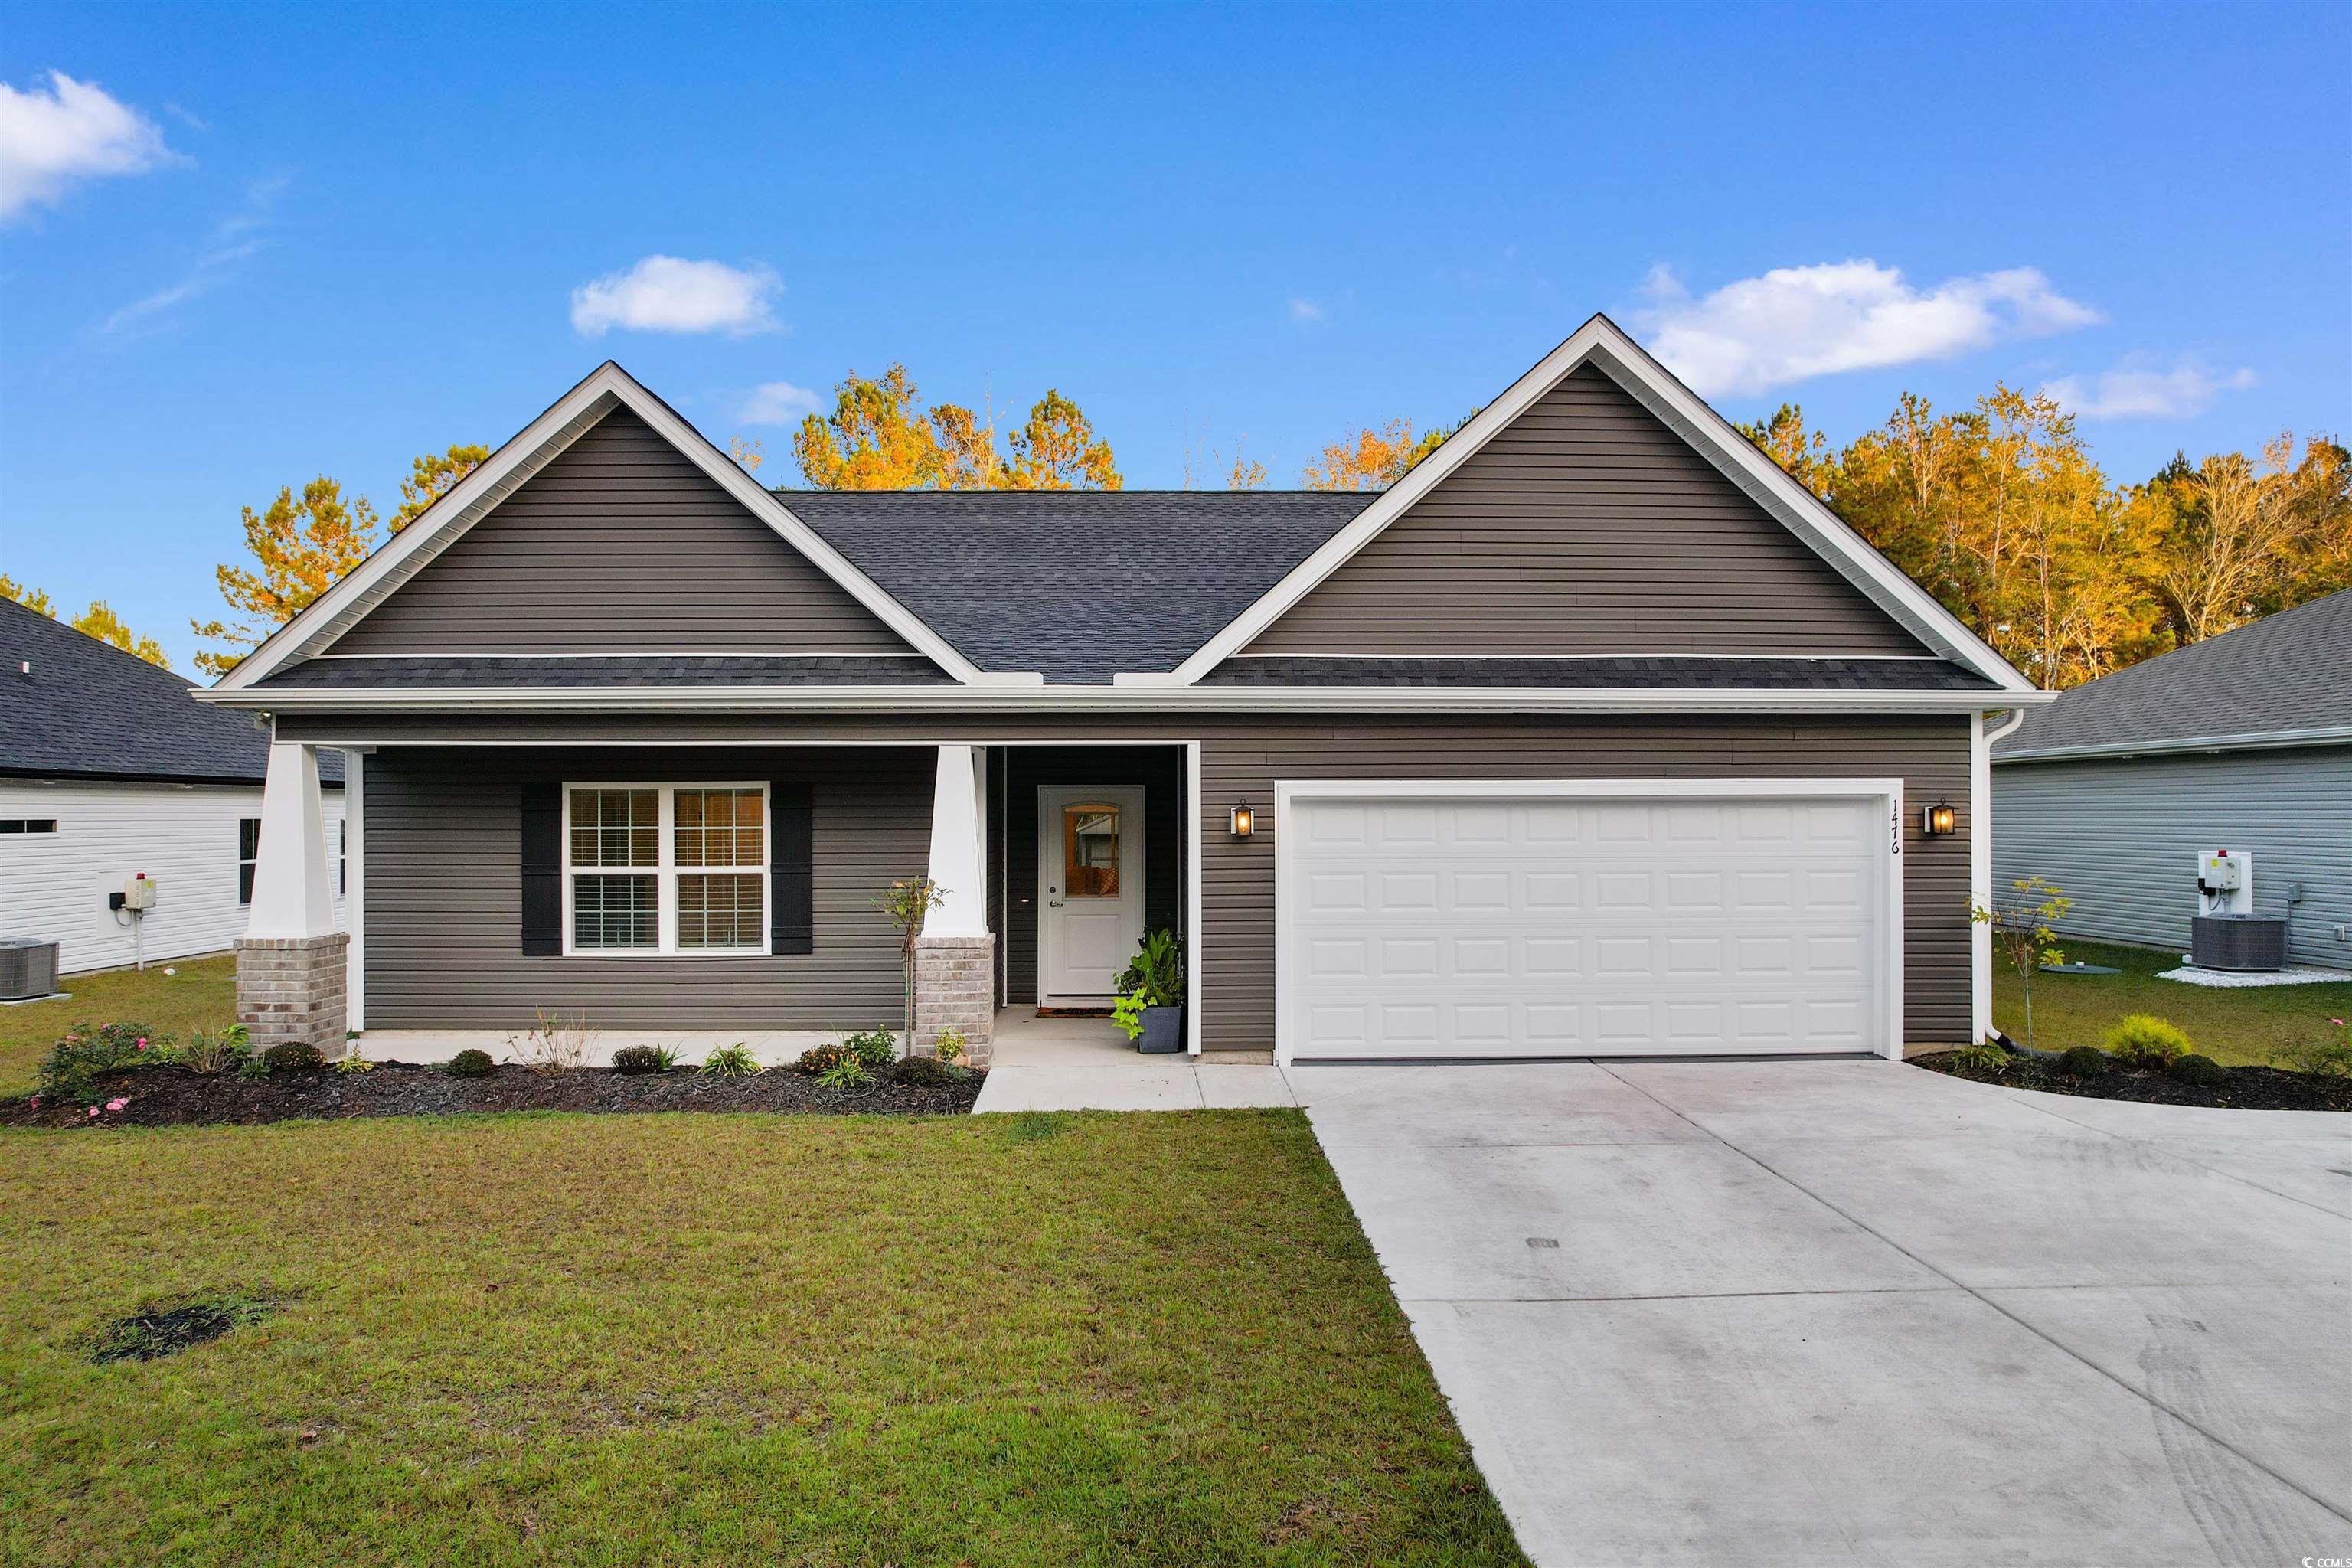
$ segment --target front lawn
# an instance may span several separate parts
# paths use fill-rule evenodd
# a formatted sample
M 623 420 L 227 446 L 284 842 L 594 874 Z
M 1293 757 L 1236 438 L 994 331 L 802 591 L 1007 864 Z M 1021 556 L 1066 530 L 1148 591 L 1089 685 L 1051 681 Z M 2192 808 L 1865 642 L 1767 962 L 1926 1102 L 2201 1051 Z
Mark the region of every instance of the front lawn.
M 2154 1014 L 2185 1029 L 2197 1050 L 2225 1065 L 2270 1065 L 2273 1052 L 2287 1046 L 2318 1044 L 2345 1035 L 2330 1019 L 2352 1017 L 2352 983 L 2214 989 L 2155 978 L 2159 972 L 2181 966 L 2179 954 L 2062 940 L 2066 960 L 2118 967 L 2115 975 L 2034 974 L 2032 989 L 2035 1047 L 2053 1052 L 2082 1045 L 2097 1046 L 2120 1017 L 2136 1013 Z M 2011 966 L 1996 961 L 1994 1022 L 2011 1040 L 2026 1043 L 2023 981 Z
M 0 1133 L 0 1561 L 67 1563 L 1494 1563 L 1520 1561 L 1334 1179 L 1298 1112 L 946 1118 L 543 1115 Z M 161 1359 L 90 1359 L 113 1320 L 219 1298 L 227 1334 Z
M 78 1022 L 138 1022 L 184 1039 L 193 1028 L 218 1028 L 235 1020 L 235 957 L 224 956 L 152 964 L 144 972 L 130 969 L 63 976 L 59 983 L 69 997 L 0 1008 L 0 1093 L 31 1089 L 39 1064 L 58 1037 Z

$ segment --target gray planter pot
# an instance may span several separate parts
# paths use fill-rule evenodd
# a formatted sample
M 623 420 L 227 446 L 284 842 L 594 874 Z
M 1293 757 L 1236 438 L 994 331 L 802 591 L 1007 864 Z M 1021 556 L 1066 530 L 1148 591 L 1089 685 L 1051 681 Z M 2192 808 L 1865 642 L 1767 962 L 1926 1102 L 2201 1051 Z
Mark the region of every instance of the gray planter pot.
M 1183 1007 L 1180 1005 L 1147 1006 L 1142 1014 L 1143 1032 L 1137 1043 L 1138 1051 L 1146 1054 L 1171 1054 L 1182 1052 L 1185 1047 L 1183 1034 Z

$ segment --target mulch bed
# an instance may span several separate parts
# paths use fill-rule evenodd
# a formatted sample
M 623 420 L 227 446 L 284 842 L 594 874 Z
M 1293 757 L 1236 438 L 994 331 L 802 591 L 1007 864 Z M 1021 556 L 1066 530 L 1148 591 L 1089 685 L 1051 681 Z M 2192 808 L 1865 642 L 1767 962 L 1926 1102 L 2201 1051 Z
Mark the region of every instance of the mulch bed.
M 2300 1110 L 2352 1112 L 2352 1080 L 2254 1066 L 2229 1067 L 2223 1082 L 2210 1087 L 2191 1086 L 2165 1074 L 2116 1063 L 2096 1079 L 2075 1079 L 2057 1070 L 2053 1062 L 2032 1058 L 2012 1058 L 2006 1071 L 1996 1079 L 1958 1069 L 1958 1054 L 1939 1052 L 1909 1058 L 1915 1066 L 2000 1086 L 2089 1098 L 2201 1107 L 2257 1110 Z
M 125 1109 L 91 1118 L 85 1104 L 47 1102 L 35 1109 L 24 1095 L 0 1102 L 0 1126 L 258 1124 L 287 1120 L 487 1113 L 530 1110 L 612 1113 L 678 1111 L 843 1114 L 958 1114 L 969 1112 L 982 1087 L 982 1072 L 949 1085 L 921 1088 L 878 1080 L 856 1090 L 836 1091 L 795 1070 L 775 1069 L 739 1078 L 710 1077 L 693 1071 L 625 1076 L 603 1068 L 546 1074 L 507 1065 L 480 1079 L 456 1079 L 439 1068 L 387 1062 L 364 1074 L 312 1069 L 245 1079 L 233 1074 L 200 1075 L 177 1068 L 143 1068 L 112 1075 L 100 1082 L 98 1101 L 127 1098 Z

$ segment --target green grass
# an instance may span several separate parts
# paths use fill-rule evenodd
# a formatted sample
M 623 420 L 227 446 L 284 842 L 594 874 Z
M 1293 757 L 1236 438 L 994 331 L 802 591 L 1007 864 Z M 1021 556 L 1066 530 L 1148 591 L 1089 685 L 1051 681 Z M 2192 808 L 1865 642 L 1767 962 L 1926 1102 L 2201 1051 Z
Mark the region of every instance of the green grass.
M 217 1028 L 235 1020 L 235 961 L 231 955 L 200 960 L 172 962 L 176 973 L 167 977 L 160 963 L 144 971 L 124 970 L 66 976 L 60 981 L 69 998 L 0 1008 L 0 1093 L 29 1089 L 36 1079 L 37 1066 L 58 1038 L 75 1023 L 140 1022 L 184 1039 L 192 1028 Z
M 2180 966 L 2179 954 L 2066 940 L 2060 944 L 2067 960 L 2116 966 L 2120 974 L 2080 976 L 2036 973 L 2032 984 L 2034 1045 L 2048 1051 L 2102 1043 L 2105 1033 L 2126 1014 L 2149 1013 L 2182 1027 L 2197 1050 L 2226 1065 L 2270 1065 L 2273 1053 L 2288 1045 L 2317 1043 L 2344 1035 L 2327 1020 L 2352 1016 L 2352 983 L 2219 989 L 2157 979 L 2158 973 Z M 2020 1043 L 2025 1040 L 2024 982 L 2007 963 L 1996 961 L 1994 1014 L 1996 1026 Z
M 1520 1561 L 1327 1164 L 1297 1111 L 925 1119 L 541 1116 L 0 1134 L 0 1560 L 14 1563 L 1496 1563 Z M 88 1352 L 116 1317 L 197 1296 L 276 1300 L 276 1313 L 170 1358 L 93 1364 Z

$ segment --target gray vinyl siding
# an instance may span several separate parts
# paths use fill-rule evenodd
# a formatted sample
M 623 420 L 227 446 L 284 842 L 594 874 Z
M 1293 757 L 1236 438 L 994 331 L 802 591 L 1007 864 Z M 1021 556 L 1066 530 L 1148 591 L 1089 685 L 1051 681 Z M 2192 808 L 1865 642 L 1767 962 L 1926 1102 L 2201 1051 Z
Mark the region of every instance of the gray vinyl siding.
M 1919 643 L 1601 371 L 1588 365 L 1567 377 L 1263 632 L 1246 651 L 1261 653 L 1558 653 L 1925 654 Z
M 541 1007 L 610 1027 L 809 1029 L 894 1026 L 902 1010 L 898 935 L 869 902 L 893 880 L 926 872 L 935 752 L 891 748 L 798 751 L 702 749 L 603 751 L 385 748 L 369 757 L 366 780 L 365 983 L 371 1027 L 517 1029 Z M 812 783 L 815 951 L 807 956 L 524 957 L 520 952 L 520 785 L 528 780 L 634 782 L 803 779 Z
M 2252 854 L 2257 911 L 2288 916 L 2290 957 L 2298 963 L 2352 969 L 2352 945 L 2336 939 L 2336 926 L 2352 926 L 2352 746 L 2061 762 L 1998 763 L 1994 766 L 1994 887 L 2036 874 L 2061 888 L 2074 903 L 2060 928 L 2063 934 L 2187 951 L 2195 903 L 2196 855 L 2225 847 Z M 2304 884 L 2304 901 L 2289 906 L 2287 893 L 2294 881 Z
M 648 651 L 904 653 L 907 642 L 631 412 L 619 408 L 603 419 L 331 646 L 333 653 L 440 655 L 459 652 L 636 653 Z
M 1195 944 L 1204 967 L 1204 1044 L 1209 1050 L 1270 1050 L 1274 1040 L 1274 784 L 1276 779 L 1894 776 L 1905 778 L 1906 1030 L 1910 1043 L 1958 1043 L 1969 1036 L 1969 726 L 1966 716 L 1846 717 L 1779 714 L 1644 718 L 1254 715 L 997 717 L 944 714 L 803 720 L 771 717 L 482 716 L 280 717 L 280 739 L 365 739 L 387 745 L 423 739 L 774 742 L 1047 742 L 1078 746 L 1112 727 L 1123 741 L 1203 743 L 1202 815 L 1203 928 Z M 1946 799 L 1958 809 L 1962 832 L 1931 841 L 1919 837 L 1917 804 Z M 1226 832 L 1227 809 L 1244 799 L 1260 809 L 1258 834 L 1238 841 Z M 436 950 L 448 964 L 485 963 L 454 943 Z M 928 795 L 905 806 L 919 816 L 928 811 Z M 510 861 L 497 873 L 501 888 L 512 884 Z M 376 938 L 370 910 L 371 986 Z M 495 746 L 467 754 L 498 759 Z M 880 875 L 880 856 L 862 874 Z

